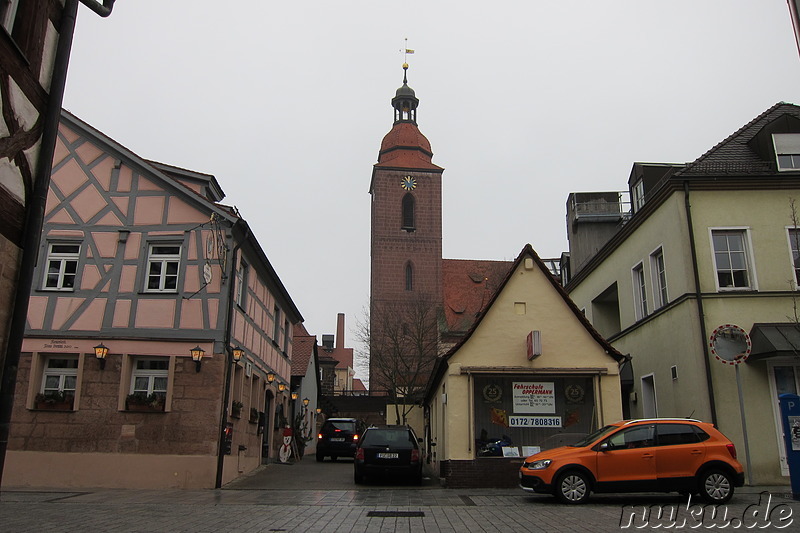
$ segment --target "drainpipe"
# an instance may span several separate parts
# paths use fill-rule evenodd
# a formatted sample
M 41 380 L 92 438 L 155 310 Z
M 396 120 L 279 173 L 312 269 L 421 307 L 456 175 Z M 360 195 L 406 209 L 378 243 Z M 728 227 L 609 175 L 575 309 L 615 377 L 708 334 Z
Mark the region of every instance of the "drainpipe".
M 223 399 L 221 406 L 217 464 L 215 488 L 221 488 L 222 484 L 225 453 L 224 452 L 225 445 L 224 441 L 227 422 L 227 404 L 230 396 L 232 373 L 231 334 L 236 277 L 235 273 L 237 253 L 250 233 L 249 226 L 245 226 L 245 232 L 242 238 L 234 247 L 231 255 L 230 274 L 228 280 L 228 300 L 226 308 L 226 322 L 224 336 L 225 366 L 225 382 Z M 232 238 L 234 238 L 234 230 L 242 219 L 238 219 L 231 229 Z
M 701 330 L 705 373 L 709 397 L 709 401 L 711 413 L 711 422 L 716 428 L 717 424 L 717 418 L 712 378 L 711 375 L 709 345 L 706 341 L 706 328 L 699 274 L 698 267 L 696 243 L 694 236 L 693 226 L 689 196 L 690 191 L 688 181 L 684 181 L 684 188 L 685 208 L 687 220 L 691 252 L 693 274 L 699 321 Z
M 105 18 L 109 16 L 112 12 L 115 0 L 103 0 L 102 6 L 98 1 L 92 0 L 80 0 L 84 5 L 93 11 L 100 16 Z

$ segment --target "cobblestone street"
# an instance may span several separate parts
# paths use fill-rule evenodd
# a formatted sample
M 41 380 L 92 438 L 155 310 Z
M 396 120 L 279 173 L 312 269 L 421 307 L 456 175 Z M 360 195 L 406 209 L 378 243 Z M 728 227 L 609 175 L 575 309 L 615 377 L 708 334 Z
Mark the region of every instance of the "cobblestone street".
M 532 495 L 517 489 L 438 489 L 438 480 L 428 478 L 422 487 L 369 484 L 355 486 L 352 481 L 352 462 L 318 463 L 307 460 L 294 466 L 270 465 L 219 490 L 181 491 L 130 490 L 42 491 L 4 489 L 0 495 L 0 523 L 3 531 L 118 532 L 187 531 L 196 532 L 259 531 L 314 532 L 511 532 L 535 531 L 558 532 L 599 532 L 644 529 L 705 529 L 711 526 L 722 529 L 796 530 L 800 521 L 800 504 L 786 494 L 788 487 L 741 487 L 728 505 L 713 511 L 694 502 L 689 513 L 686 500 L 677 495 L 595 495 L 586 506 L 566 506 L 545 495 Z

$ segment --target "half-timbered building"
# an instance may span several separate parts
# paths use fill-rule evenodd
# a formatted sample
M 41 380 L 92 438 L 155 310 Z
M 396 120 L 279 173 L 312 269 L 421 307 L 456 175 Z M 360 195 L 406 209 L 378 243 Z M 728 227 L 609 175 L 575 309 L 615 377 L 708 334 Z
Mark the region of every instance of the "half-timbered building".
M 225 196 L 214 176 L 147 161 L 70 114 L 63 111 L 53 163 L 50 187 L 16 390 L 4 483 L 8 486 L 198 488 L 219 486 L 275 457 L 289 408 L 293 326 L 303 319 L 244 218 L 234 209 L 220 203 Z

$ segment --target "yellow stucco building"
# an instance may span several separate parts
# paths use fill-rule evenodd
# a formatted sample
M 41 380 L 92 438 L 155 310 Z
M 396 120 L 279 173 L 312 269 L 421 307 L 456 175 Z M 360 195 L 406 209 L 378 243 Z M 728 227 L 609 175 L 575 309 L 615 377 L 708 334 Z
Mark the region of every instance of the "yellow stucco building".
M 595 428 L 622 418 L 620 368 L 627 358 L 603 339 L 572 302 L 530 245 L 525 245 L 484 311 L 461 341 L 438 359 L 428 387 L 425 402 L 428 455 L 432 466 L 447 487 L 516 486 L 517 472 L 524 455 L 574 441 Z

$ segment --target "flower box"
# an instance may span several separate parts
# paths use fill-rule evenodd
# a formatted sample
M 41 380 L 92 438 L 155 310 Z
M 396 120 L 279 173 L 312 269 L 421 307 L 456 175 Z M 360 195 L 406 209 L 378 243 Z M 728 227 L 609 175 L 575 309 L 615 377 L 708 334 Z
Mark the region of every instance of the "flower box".
M 250 409 L 249 422 L 252 423 L 258 423 L 259 419 L 259 413 L 257 409 L 256 408 L 252 408 Z
M 156 394 L 147 395 L 140 392 L 139 392 L 128 395 L 126 399 L 126 410 L 137 412 L 163 412 L 165 407 L 165 400 L 163 396 Z
M 231 416 L 236 418 L 240 418 L 241 417 L 241 413 L 243 406 L 242 402 L 237 401 L 233 401 L 231 407 Z
M 73 402 L 71 401 L 56 402 L 42 401 L 37 401 L 35 404 L 35 409 L 39 410 L 62 411 L 73 411 Z
M 73 411 L 74 397 L 63 392 L 58 391 L 36 394 L 34 409 L 40 410 L 63 411 Z

